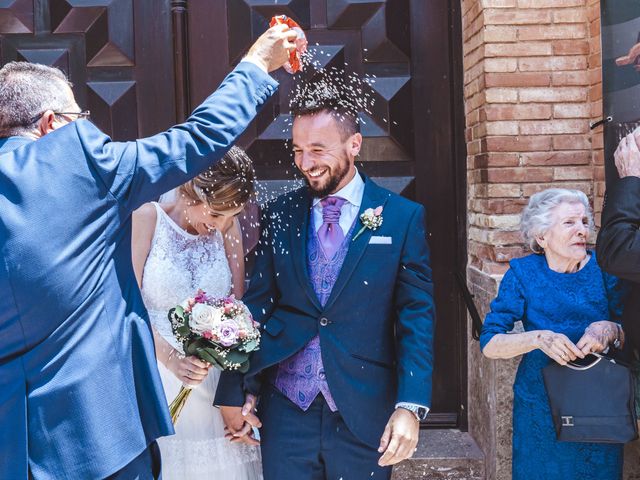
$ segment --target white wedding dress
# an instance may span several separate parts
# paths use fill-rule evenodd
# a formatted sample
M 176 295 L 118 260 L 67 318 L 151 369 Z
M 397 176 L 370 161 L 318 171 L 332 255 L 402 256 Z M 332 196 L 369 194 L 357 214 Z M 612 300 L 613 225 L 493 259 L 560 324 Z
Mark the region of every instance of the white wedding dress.
M 203 289 L 210 297 L 228 296 L 231 286 L 231 274 L 224 248 L 222 236 L 218 231 L 209 236 L 192 235 L 177 225 L 158 204 L 154 203 L 157 213 L 156 227 L 149 254 L 144 268 L 141 291 L 152 324 L 162 337 L 178 350 L 183 351 L 173 336 L 167 313 L 173 307 L 194 296 L 198 289 Z M 191 394 L 175 426 L 176 435 L 158 439 L 162 457 L 162 473 L 165 480 L 181 479 L 252 480 L 262 479 L 260 453 L 259 448 L 241 444 L 233 444 L 224 438 L 224 424 L 219 410 L 213 406 L 214 397 L 220 374 L 218 369 L 212 368 L 204 381 Z M 178 393 L 182 383 L 158 361 L 158 366 L 167 398 L 170 403 Z

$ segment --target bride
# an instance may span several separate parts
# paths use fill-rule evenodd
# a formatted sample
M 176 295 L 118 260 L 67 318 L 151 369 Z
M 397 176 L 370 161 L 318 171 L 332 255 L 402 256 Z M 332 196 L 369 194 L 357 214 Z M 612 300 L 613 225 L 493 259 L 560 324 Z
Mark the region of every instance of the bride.
M 239 299 L 244 292 L 244 256 L 241 233 L 237 216 L 254 192 L 254 173 L 250 158 L 240 149 L 234 146 L 220 162 L 178 189 L 174 199 L 168 203 L 148 203 L 133 214 L 133 265 L 154 332 L 158 365 L 166 396 L 169 401 L 174 399 L 183 383 L 195 386 L 175 426 L 176 435 L 157 440 L 161 450 L 163 479 L 218 478 L 228 480 L 254 480 L 262 478 L 259 448 L 241 443 L 232 443 L 225 438 L 224 424 L 220 413 L 213 403 L 220 372 L 195 357 L 185 357 L 181 347 L 174 339 L 167 315 L 168 310 L 203 289 L 211 297 L 225 296 L 232 292 Z

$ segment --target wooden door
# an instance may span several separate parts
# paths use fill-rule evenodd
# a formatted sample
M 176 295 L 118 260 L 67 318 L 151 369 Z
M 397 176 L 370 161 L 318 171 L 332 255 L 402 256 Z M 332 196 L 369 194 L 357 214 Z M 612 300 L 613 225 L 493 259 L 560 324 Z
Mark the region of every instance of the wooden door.
M 266 27 L 271 16 L 284 13 L 296 19 L 308 33 L 311 47 L 323 64 L 376 78 L 369 91 L 377 99 L 371 116 L 364 117 L 364 146 L 359 167 L 383 186 L 423 203 L 427 207 L 437 306 L 433 411 L 428 423 L 434 426 L 465 426 L 466 382 L 466 321 L 455 282 L 455 273 L 465 270 L 465 160 L 463 132 L 459 6 L 454 0 L 0 0 L 0 62 L 24 60 L 58 66 L 70 75 L 80 106 L 91 110 L 94 123 L 119 141 L 154 134 L 180 120 L 216 87 Z M 296 173 L 288 144 L 288 94 L 296 78 L 282 71 L 275 74 L 281 84 L 280 91 L 251 125 L 240 142 L 255 160 L 259 177 L 269 181 L 272 189 L 283 187 Z

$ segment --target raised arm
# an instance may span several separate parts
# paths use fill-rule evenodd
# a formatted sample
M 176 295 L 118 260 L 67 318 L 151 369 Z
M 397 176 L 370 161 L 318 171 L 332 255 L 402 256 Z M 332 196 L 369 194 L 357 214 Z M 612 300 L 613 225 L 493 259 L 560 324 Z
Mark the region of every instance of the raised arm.
M 113 142 L 90 123 L 85 121 L 75 122 L 87 156 L 94 164 L 98 173 L 108 190 L 117 200 L 127 215 L 144 203 L 189 180 L 222 157 L 254 118 L 260 109 L 277 90 L 277 83 L 267 74 L 267 70 L 279 67 L 286 61 L 288 49 L 294 47 L 289 40 L 294 33 L 281 26 L 270 29 L 261 36 L 251 50 L 247 60 L 241 62 L 225 79 L 219 88 L 200 105 L 185 122 L 157 135 L 132 142 Z

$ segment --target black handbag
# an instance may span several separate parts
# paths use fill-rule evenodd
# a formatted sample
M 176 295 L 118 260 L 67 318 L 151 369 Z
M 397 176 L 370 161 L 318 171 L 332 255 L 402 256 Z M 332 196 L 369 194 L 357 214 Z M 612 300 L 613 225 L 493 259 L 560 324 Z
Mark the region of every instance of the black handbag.
M 639 438 L 635 406 L 635 380 L 629 368 L 604 355 L 592 354 L 579 362 L 571 362 L 565 367 L 554 362 L 543 368 L 543 376 L 558 441 L 575 442 L 612 443 L 625 443 Z

